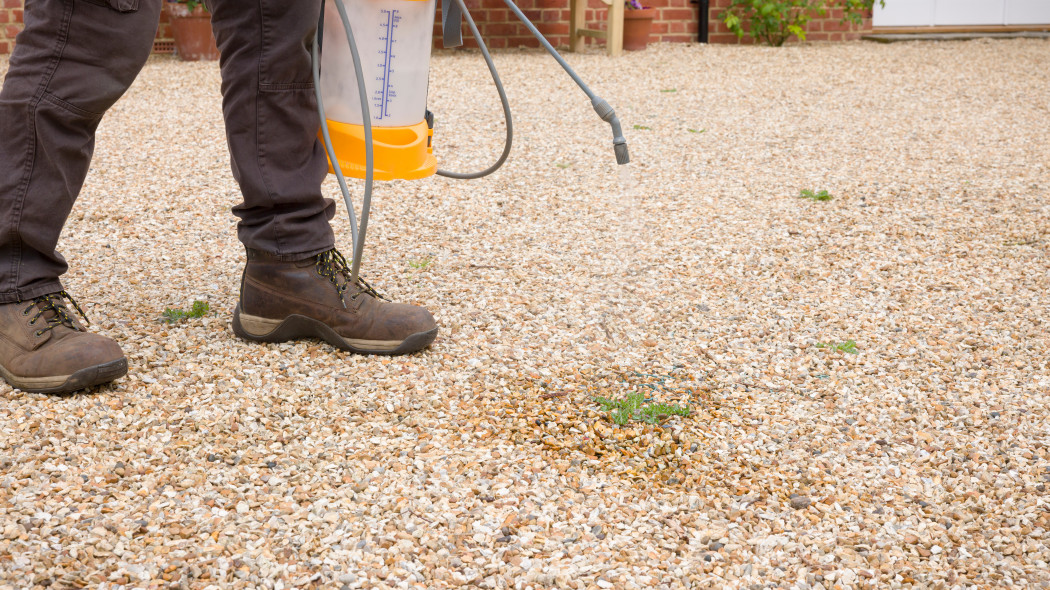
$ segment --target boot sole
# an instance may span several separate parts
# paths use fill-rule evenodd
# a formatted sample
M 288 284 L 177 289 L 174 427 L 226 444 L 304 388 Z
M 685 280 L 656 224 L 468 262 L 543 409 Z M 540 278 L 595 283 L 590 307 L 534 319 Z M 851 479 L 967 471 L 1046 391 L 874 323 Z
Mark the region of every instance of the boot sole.
M 33 377 L 22 377 L 13 374 L 0 365 L 0 373 L 11 386 L 26 392 L 55 394 L 60 393 L 68 393 L 107 383 L 124 376 L 128 371 L 128 365 L 126 357 L 115 361 L 81 369 L 67 376 Z
M 240 338 L 256 342 L 276 343 L 305 338 L 318 338 L 337 348 L 360 354 L 399 355 L 415 352 L 427 347 L 434 341 L 438 332 L 438 328 L 413 334 L 403 340 L 395 340 L 387 341 L 344 338 L 322 322 L 305 316 L 294 314 L 282 320 L 269 319 L 242 313 L 238 304 L 234 311 L 232 324 L 234 332 Z

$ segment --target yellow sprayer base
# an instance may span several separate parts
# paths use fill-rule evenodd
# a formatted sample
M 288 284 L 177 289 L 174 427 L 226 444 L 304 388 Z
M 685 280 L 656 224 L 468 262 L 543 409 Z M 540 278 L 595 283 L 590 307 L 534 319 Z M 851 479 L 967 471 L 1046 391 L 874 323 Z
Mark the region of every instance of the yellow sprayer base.
M 415 125 L 404 127 L 372 127 L 374 151 L 374 180 L 417 179 L 433 175 L 437 167 L 436 159 L 433 155 L 432 140 L 432 131 L 425 120 Z M 334 150 L 344 175 L 361 179 L 366 178 L 364 126 L 327 120 Z M 335 172 L 329 160 L 329 173 Z

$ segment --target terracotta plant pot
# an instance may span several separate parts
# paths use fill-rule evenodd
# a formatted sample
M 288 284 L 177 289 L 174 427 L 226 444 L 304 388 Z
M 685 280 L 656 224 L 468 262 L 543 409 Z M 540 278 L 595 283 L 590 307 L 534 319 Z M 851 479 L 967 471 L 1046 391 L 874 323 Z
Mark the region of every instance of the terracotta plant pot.
M 169 14 L 176 52 L 180 59 L 187 61 L 210 60 L 215 60 L 219 58 L 219 54 L 210 24 L 210 13 L 205 10 L 203 6 L 199 5 L 191 12 L 184 3 L 167 2 L 166 6 Z
M 642 9 L 628 9 L 624 11 L 623 50 L 644 50 L 648 44 L 653 21 L 656 14 L 656 10 L 652 8 L 646 8 Z

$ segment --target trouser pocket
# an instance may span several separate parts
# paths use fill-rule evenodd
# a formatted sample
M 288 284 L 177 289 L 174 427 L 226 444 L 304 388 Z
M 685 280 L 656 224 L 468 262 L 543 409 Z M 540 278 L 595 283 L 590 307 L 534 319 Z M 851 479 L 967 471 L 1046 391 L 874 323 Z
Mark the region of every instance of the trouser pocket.
M 123 13 L 135 12 L 139 9 L 140 1 L 142 0 L 84 0 L 82 1 L 101 6 L 106 6 L 116 11 Z

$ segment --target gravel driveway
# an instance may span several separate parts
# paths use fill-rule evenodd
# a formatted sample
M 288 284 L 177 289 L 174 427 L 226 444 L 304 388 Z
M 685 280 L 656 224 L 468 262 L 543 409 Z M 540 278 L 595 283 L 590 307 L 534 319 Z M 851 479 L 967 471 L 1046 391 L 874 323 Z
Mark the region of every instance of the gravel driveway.
M 496 53 L 515 111 L 516 148 L 497 175 L 471 182 L 442 179 L 377 184 L 364 267 L 367 278 L 393 299 L 428 305 L 443 328 L 433 348 L 407 358 L 355 357 L 318 342 L 259 346 L 237 340 L 229 327 L 243 259 L 229 207 L 238 201 L 221 126 L 218 66 L 156 57 L 101 125 L 92 172 L 60 245 L 72 265 L 65 282 L 97 330 L 118 339 L 130 359 L 130 374 L 112 386 L 65 398 L 0 389 L 0 587 L 96 587 L 656 588 L 1049 587 L 1050 511 L 1050 41 L 1015 40 L 937 43 L 804 45 L 785 48 L 661 45 L 614 60 L 596 52 L 568 56 L 584 78 L 615 107 L 627 130 L 633 163 L 617 169 L 608 128 L 549 58 L 532 50 Z M 484 64 L 475 52 L 437 52 L 432 62 L 430 107 L 437 113 L 436 150 L 445 169 L 478 170 L 495 159 L 502 144 L 501 113 Z M 189 310 L 195 300 L 209 303 L 206 316 L 164 323 L 164 310 Z M 336 232 L 349 255 L 349 230 L 340 211 Z M 627 399 L 638 409 L 606 411 Z

